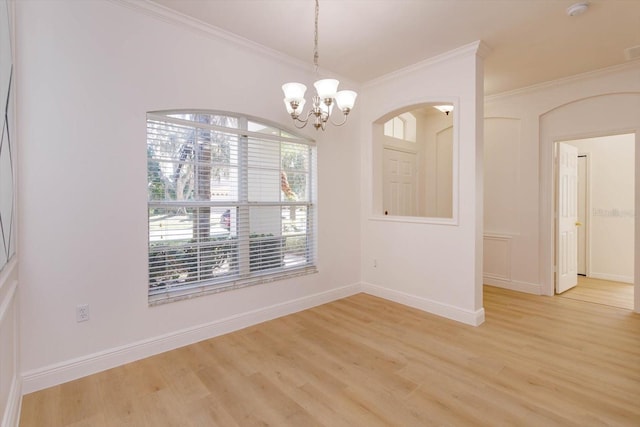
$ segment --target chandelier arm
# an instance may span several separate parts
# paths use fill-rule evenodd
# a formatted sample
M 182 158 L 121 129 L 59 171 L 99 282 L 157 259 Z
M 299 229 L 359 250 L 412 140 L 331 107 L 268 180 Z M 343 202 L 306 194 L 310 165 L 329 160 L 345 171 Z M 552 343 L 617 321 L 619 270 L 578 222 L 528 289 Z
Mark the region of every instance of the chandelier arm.
M 316 130 L 323 130 L 324 132 L 326 125 L 326 121 L 321 119 L 320 117 L 316 117 L 316 119 L 313 125 Z
M 329 120 L 328 120 L 332 125 L 337 126 L 341 126 L 345 124 L 347 120 L 348 116 L 348 114 L 341 113 L 343 114 L 343 121 L 340 123 L 335 123 L 331 118 L 331 116 L 329 116 Z
M 303 121 L 296 118 L 296 119 L 293 120 L 294 127 L 298 129 L 303 129 L 308 123 L 308 121 Z M 296 123 L 302 123 L 302 125 L 300 126 Z
M 310 116 L 314 113 L 313 109 L 310 109 L 307 113 L 305 119 L 301 119 L 299 115 L 291 115 L 295 127 L 299 129 L 303 128 L 308 124 Z M 302 125 L 303 126 L 298 126 L 297 123 L 301 123 Z

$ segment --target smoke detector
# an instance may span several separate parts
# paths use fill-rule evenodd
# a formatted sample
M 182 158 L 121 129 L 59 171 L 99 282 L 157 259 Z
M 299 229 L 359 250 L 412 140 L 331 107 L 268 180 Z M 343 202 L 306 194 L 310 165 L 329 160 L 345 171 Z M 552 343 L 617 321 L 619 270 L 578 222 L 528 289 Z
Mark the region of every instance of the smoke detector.
M 572 5 L 567 8 L 566 12 L 568 16 L 577 16 L 583 14 L 588 8 L 588 3 L 586 2 L 582 2 L 580 3 L 576 3 Z

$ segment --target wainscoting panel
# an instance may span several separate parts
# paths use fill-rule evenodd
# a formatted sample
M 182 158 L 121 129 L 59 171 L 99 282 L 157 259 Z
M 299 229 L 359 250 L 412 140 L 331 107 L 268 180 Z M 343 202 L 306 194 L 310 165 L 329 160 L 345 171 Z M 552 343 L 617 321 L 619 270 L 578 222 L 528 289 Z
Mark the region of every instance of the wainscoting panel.
M 488 234 L 484 234 L 484 240 L 483 275 L 486 278 L 492 278 L 504 280 L 511 280 L 511 236 L 506 235 Z
M 530 283 L 512 279 L 512 236 L 499 234 L 484 234 L 484 241 L 483 268 L 483 284 L 489 285 L 531 294 L 542 295 L 542 290 L 540 284 Z

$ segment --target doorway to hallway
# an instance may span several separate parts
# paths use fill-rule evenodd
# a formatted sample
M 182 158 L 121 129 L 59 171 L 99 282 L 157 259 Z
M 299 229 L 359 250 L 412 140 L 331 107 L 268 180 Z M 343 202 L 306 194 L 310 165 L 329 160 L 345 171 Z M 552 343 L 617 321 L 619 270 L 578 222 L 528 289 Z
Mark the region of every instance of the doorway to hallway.
M 559 215 L 564 192 L 577 193 L 576 217 L 570 221 L 577 237 L 576 246 L 570 246 L 569 257 L 577 268 L 571 272 L 586 279 L 578 281 L 578 276 L 571 281 L 589 293 L 589 299 L 597 299 L 598 295 L 602 296 L 603 301 L 608 301 L 606 289 L 607 285 L 622 292 L 615 298 L 622 299 L 627 298 L 626 306 L 633 307 L 635 208 L 635 134 L 622 134 L 566 141 L 559 145 L 569 145 L 574 147 L 578 170 L 575 188 L 567 190 L 558 182 L 556 193 Z M 557 256 L 556 264 L 559 272 L 566 270 L 562 264 L 566 262 L 567 254 L 563 257 Z M 598 280 L 599 292 L 590 292 L 590 288 L 596 283 L 590 280 Z M 556 292 L 564 292 L 573 286 L 564 286 Z M 563 235 L 558 228 L 556 239 Z M 558 248 L 562 248 L 562 241 L 558 239 Z M 557 221 L 563 220 L 560 215 Z M 571 294 L 581 294 L 577 291 Z M 563 277 L 563 284 L 567 280 Z

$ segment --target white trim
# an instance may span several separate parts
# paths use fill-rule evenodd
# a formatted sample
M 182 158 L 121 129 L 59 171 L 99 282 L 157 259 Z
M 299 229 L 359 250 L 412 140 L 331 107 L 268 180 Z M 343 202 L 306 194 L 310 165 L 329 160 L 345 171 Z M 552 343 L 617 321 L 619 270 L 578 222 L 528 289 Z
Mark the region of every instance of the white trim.
M 229 317 L 201 325 L 99 352 L 27 372 L 23 373 L 22 378 L 15 386 L 17 395 L 27 394 L 141 359 L 235 331 L 264 322 L 357 294 L 362 292 L 424 311 L 436 315 L 474 326 L 484 323 L 485 315 L 483 307 L 474 312 L 420 297 L 365 283 L 356 283 L 327 291 Z M 18 398 L 14 405 L 20 403 Z
M 484 250 L 484 246 L 488 240 L 503 242 L 505 245 L 505 257 L 506 271 L 502 274 L 486 272 L 483 265 L 483 283 L 486 283 L 486 279 L 498 279 L 502 281 L 511 281 L 512 263 L 512 251 L 511 247 L 512 239 L 512 235 L 484 233 L 483 236 L 483 261 L 488 258 L 486 256 L 487 251 Z
M 9 282 L 8 278 L 12 275 L 17 267 L 17 257 L 15 253 L 8 261 L 0 270 L 0 291 L 5 284 Z
M 17 427 L 19 422 L 21 409 L 22 397 L 22 383 L 21 378 L 16 374 L 13 379 L 7 401 L 7 403 L 2 421 L 1 427 Z
M 591 256 L 590 245 L 591 223 L 591 152 L 578 152 L 578 158 L 583 157 L 585 158 L 585 196 L 584 194 L 585 202 L 585 216 L 583 225 L 585 232 L 584 244 L 585 248 L 585 269 L 584 274 L 588 277 L 590 276 Z
M 448 225 L 457 226 L 458 224 L 457 218 L 449 218 L 427 217 L 394 216 L 383 216 L 373 215 L 368 218 L 369 221 L 393 222 L 408 223 L 427 224 Z
M 572 83 L 579 82 L 588 79 L 604 76 L 608 74 L 629 69 L 640 68 L 640 59 L 611 66 L 566 77 L 560 78 L 523 87 L 509 91 L 485 96 L 485 103 L 497 101 L 513 96 L 527 94 L 550 88 L 559 87 Z
M 466 310 L 462 308 L 439 302 L 422 297 L 413 295 L 372 284 L 362 282 L 362 292 L 408 306 L 422 310 L 428 313 L 443 317 L 473 326 L 478 326 L 484 322 L 485 318 L 484 308 L 474 311 Z
M 284 54 L 276 50 L 205 22 L 149 0 L 108 0 L 114 3 L 132 9 L 162 21 L 181 26 L 191 31 L 213 38 L 228 42 L 238 47 L 246 49 L 252 52 L 265 55 L 282 62 L 285 62 L 296 67 L 311 71 L 312 67 L 311 64 L 305 62 Z
M 620 282 L 634 284 L 634 277 L 632 276 L 618 275 L 614 274 L 602 273 L 592 272 L 587 276 L 590 278 L 611 281 Z
M 278 281 L 290 279 L 305 275 L 316 274 L 318 271 L 316 265 L 305 266 L 288 270 L 279 270 L 276 272 L 254 276 L 249 278 L 226 281 L 221 281 L 218 285 L 212 284 L 193 283 L 192 285 L 183 285 L 175 289 L 171 289 L 160 291 L 156 293 L 150 291 L 148 300 L 151 307 L 160 305 L 227 291 L 240 289 L 246 287 L 269 283 L 274 281 Z
M 416 149 L 400 147 L 399 146 L 385 143 L 383 143 L 383 149 L 387 149 L 402 152 L 404 153 L 417 155 L 418 154 L 418 150 Z
M 497 287 L 510 290 L 532 294 L 537 295 L 543 295 L 543 290 L 541 285 L 537 284 L 513 280 L 509 280 L 488 275 L 483 275 L 483 281 L 485 285 Z
M 359 293 L 360 289 L 359 283 L 346 286 L 288 301 L 263 308 L 239 314 L 222 319 L 122 346 L 106 350 L 27 372 L 23 373 L 23 392 L 26 394 L 89 375 L 127 363 L 204 340 L 242 329 L 260 323 L 307 309 Z
M 18 425 L 21 401 L 22 393 L 21 387 L 22 387 L 21 379 L 18 373 L 18 361 L 19 357 L 18 348 L 18 337 L 17 312 L 13 311 L 14 322 L 13 337 L 13 377 L 2 417 L 2 427 L 12 427 Z M 18 280 L 12 280 L 8 281 L 7 279 L 12 273 L 17 263 L 14 256 L 14 259 L 4 266 L 7 267 L 0 276 L 0 287 L 6 286 L 8 290 L 0 304 L 0 324 L 5 321 L 5 317 L 9 310 L 10 306 L 16 307 L 16 292 L 18 285 Z
M 1 302 L 0 307 L 0 325 L 4 319 L 4 317 L 8 311 L 9 305 L 11 305 L 14 299 L 15 293 L 17 288 L 18 282 L 17 280 L 12 280 L 8 286 L 8 291 L 5 297 Z
M 452 180 L 452 217 L 448 218 L 430 217 L 383 216 L 382 200 L 378 206 L 374 206 L 374 198 L 369 198 L 370 210 L 369 221 L 385 221 L 459 226 L 460 167 L 459 114 L 453 116 L 453 125 L 445 128 L 453 127 Z M 394 117 L 400 111 L 406 112 L 418 106 L 431 105 L 439 103 L 449 103 L 453 105 L 455 111 L 460 111 L 460 102 L 458 97 L 440 96 L 442 97 L 427 97 L 403 102 L 402 105 L 396 104 L 391 107 L 380 107 L 386 109 L 385 113 L 378 112 L 371 114 L 377 118 L 371 124 L 383 127 L 386 118 Z M 382 174 L 381 166 L 373 163 L 374 153 L 379 148 L 384 149 L 386 145 L 384 141 L 379 145 L 373 144 L 371 150 L 365 155 L 369 156 L 368 175 L 372 177 Z M 378 189 L 382 195 L 382 183 Z M 372 191 L 376 190 L 374 182 Z
M 382 76 L 370 80 L 364 83 L 361 87 L 366 88 L 380 84 L 388 81 L 397 79 L 423 68 L 432 66 L 436 64 L 449 61 L 454 58 L 474 53 L 482 57 L 489 53 L 490 49 L 483 41 L 478 40 L 457 48 L 413 64 L 401 69 L 393 71 Z
M 289 55 L 238 35 L 167 7 L 156 3 L 151 0 L 107 0 L 113 3 L 125 7 L 167 23 L 180 26 L 188 30 L 210 38 L 224 41 L 230 43 L 239 48 L 265 56 L 276 61 L 310 73 L 314 72 L 314 68 L 311 62 L 301 60 Z M 360 83 L 349 78 L 339 75 L 331 71 L 331 75 L 341 81 L 353 86 L 357 86 Z

